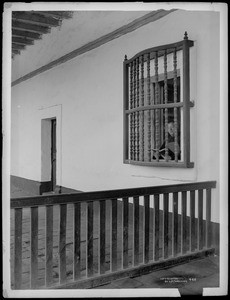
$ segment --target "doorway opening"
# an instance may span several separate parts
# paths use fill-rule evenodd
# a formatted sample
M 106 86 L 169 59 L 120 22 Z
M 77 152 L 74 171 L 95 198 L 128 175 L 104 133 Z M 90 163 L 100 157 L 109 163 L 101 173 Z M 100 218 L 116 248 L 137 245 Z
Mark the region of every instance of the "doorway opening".
M 56 118 L 51 118 L 49 119 L 43 119 L 41 125 L 42 126 L 41 131 L 41 184 L 40 193 L 49 192 L 54 192 L 56 187 L 57 177 L 57 131 L 56 133 L 57 123 Z

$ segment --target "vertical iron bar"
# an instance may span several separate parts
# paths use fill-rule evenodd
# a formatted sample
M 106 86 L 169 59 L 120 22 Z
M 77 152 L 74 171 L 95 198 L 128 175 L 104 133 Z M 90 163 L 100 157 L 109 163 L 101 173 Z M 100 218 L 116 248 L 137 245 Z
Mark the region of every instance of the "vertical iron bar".
M 147 58 L 147 101 L 148 105 L 151 105 L 151 99 L 150 78 L 150 53 L 148 53 Z M 151 113 L 149 109 L 148 112 L 148 160 L 151 161 Z
M 124 97 L 123 103 L 124 107 L 123 108 L 123 161 L 125 162 L 126 159 L 128 159 L 128 154 L 130 145 L 129 144 L 129 133 L 128 135 L 129 129 L 128 120 L 128 116 L 125 111 L 128 109 L 129 103 L 129 81 L 128 64 L 126 63 L 127 59 L 127 57 L 126 55 L 123 64 L 123 99 Z
M 137 142 L 136 148 L 137 146 L 136 155 L 136 160 L 139 161 L 139 156 L 140 152 L 139 145 L 139 115 L 139 111 L 137 111 L 136 114 L 136 144 Z M 136 107 L 139 107 L 139 56 L 136 60 L 136 81 L 137 79 L 136 88 Z
M 190 72 L 189 65 L 190 67 L 189 56 L 189 48 L 187 32 L 185 32 L 183 46 L 183 126 L 184 130 L 183 134 L 184 146 L 184 161 L 187 167 L 188 165 L 189 167 L 190 159 L 190 109 L 189 105 L 190 99 Z
M 158 109 L 156 109 L 156 150 L 157 148 L 156 156 L 156 160 L 159 161 L 159 157 L 160 141 L 160 110 Z M 159 93 L 158 76 L 158 53 L 156 50 L 155 55 L 155 98 L 156 104 L 159 104 Z
M 141 58 L 141 105 L 144 106 L 144 55 L 142 55 Z M 142 145 L 141 149 L 142 157 L 142 161 L 144 161 L 144 111 L 142 111 L 142 128 L 141 135 Z
M 175 162 L 178 162 L 178 150 L 179 152 L 178 145 L 178 120 L 177 111 L 177 107 L 174 107 L 174 148 L 175 158 Z M 174 74 L 174 81 L 173 79 L 174 85 L 174 103 L 177 103 L 177 96 L 178 98 L 177 91 L 177 51 L 175 47 L 173 55 Z M 184 121 L 186 121 L 185 119 Z
M 87 226 L 87 242 L 86 246 L 87 252 L 87 256 L 86 260 L 87 262 L 87 266 L 86 271 L 87 277 L 91 277 L 93 274 L 93 226 L 94 220 L 93 216 L 94 212 L 93 203 L 92 201 L 87 203 L 87 220 L 86 218 Z
M 167 50 L 165 50 L 164 57 L 164 92 L 165 104 L 169 103 L 168 102 L 168 87 L 167 70 Z M 166 147 L 165 153 L 166 161 L 168 162 L 169 157 L 168 156 L 168 108 L 165 108 L 165 149 Z

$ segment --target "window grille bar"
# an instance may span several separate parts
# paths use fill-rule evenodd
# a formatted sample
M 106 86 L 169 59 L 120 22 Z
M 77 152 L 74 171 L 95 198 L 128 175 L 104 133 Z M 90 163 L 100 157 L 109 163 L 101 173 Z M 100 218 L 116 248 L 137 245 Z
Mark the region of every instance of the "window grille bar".
M 66 225 L 67 209 L 67 205 L 65 204 L 61 204 L 60 207 L 60 223 L 59 242 L 59 278 L 60 284 L 65 283 L 66 281 L 66 238 Z
M 135 266 L 139 264 L 139 198 L 138 196 L 133 198 L 134 202 L 134 207 L 133 205 L 134 211 L 133 211 L 134 229 L 134 244 L 133 251 L 134 249 L 133 262 L 134 266 Z
M 15 225 L 14 248 L 14 287 L 15 289 L 19 289 L 21 288 L 22 278 L 22 209 L 20 208 L 16 208 L 15 211 L 15 222 L 14 227 Z
M 112 209 L 111 214 L 112 218 L 111 216 L 111 271 L 116 271 L 117 269 L 117 199 L 112 199 L 111 202 L 111 209 Z
M 132 161 L 134 158 L 134 113 L 131 113 L 130 116 L 130 157 Z M 130 109 L 134 108 L 134 89 L 133 91 L 134 85 L 133 80 L 134 80 L 133 63 L 132 61 L 130 64 Z
M 183 101 L 184 105 L 183 112 L 183 118 L 184 120 L 183 125 L 184 131 L 183 129 L 184 149 L 184 160 L 187 165 L 189 164 L 190 160 L 190 108 L 189 104 L 190 98 L 190 70 L 189 63 L 190 65 L 189 58 L 189 42 L 187 34 L 187 32 L 185 32 L 183 44 Z
M 147 58 L 147 104 L 150 105 L 151 105 L 151 99 L 150 78 L 150 53 L 148 53 Z M 148 112 L 148 160 L 151 161 L 151 113 L 149 109 Z
M 145 221 L 144 230 L 144 263 L 148 263 L 149 261 L 149 232 L 150 234 L 149 228 L 150 224 L 149 223 L 149 217 L 150 213 L 149 204 L 150 202 L 149 195 L 145 195 L 144 198 L 144 223 Z
M 172 250 L 174 258 L 177 255 L 179 251 L 178 227 L 178 194 L 179 193 L 175 192 L 173 194 L 173 246 L 172 244 L 173 252 Z
M 31 207 L 31 273 L 30 271 L 31 279 L 31 288 L 35 288 L 37 287 L 38 275 L 38 207 Z
M 178 122 L 177 109 L 178 108 L 174 107 L 174 145 L 175 161 L 178 162 L 178 126 Z M 174 76 L 173 80 L 174 90 L 174 103 L 175 103 L 179 102 L 177 100 L 178 95 L 177 94 L 177 51 L 175 47 L 173 55 Z
M 129 228 L 129 206 L 128 197 L 124 197 L 126 198 L 123 198 L 123 268 L 127 268 L 128 266 L 128 246 L 129 236 L 128 232 Z
M 155 194 L 154 197 L 154 208 L 155 214 L 154 229 L 155 227 L 154 234 L 155 239 L 154 244 L 154 260 L 157 261 L 159 260 L 159 229 L 160 225 L 159 210 L 159 194 Z
M 86 220 L 87 224 L 87 233 L 86 246 L 87 254 L 86 261 L 87 265 L 86 270 L 87 277 L 91 277 L 93 274 L 93 231 L 94 215 L 94 211 L 93 202 L 88 202 L 87 205 L 87 216 Z
M 163 241 L 164 239 L 163 247 L 164 251 L 163 256 L 164 258 L 168 258 L 169 234 L 168 226 L 169 224 L 168 218 L 169 206 L 169 195 L 168 193 L 164 193 L 163 196 L 164 205 L 163 212 Z
M 134 68 L 133 87 L 133 108 L 136 108 L 137 106 L 137 98 L 136 89 L 137 83 L 136 79 L 137 75 L 136 68 L 136 60 L 134 60 L 133 63 Z M 137 120 L 136 116 L 137 114 L 138 113 L 134 112 L 133 117 L 133 132 L 134 150 L 134 155 L 133 159 L 136 160 L 137 154 L 137 147 L 136 132 L 136 128 Z
M 137 57 L 136 62 L 136 107 L 139 107 L 139 57 Z M 136 160 L 139 161 L 139 111 L 137 111 L 136 114 Z
M 187 234 L 187 193 L 186 191 L 182 191 L 182 216 L 181 218 L 182 232 L 181 236 L 182 240 L 181 242 L 182 246 L 182 254 L 185 254 L 187 250 L 186 242 Z
M 105 235 L 106 233 L 105 228 L 106 220 L 106 216 L 105 212 L 106 204 L 105 200 L 101 200 L 103 201 L 99 201 L 100 209 L 100 224 L 99 243 L 99 270 L 100 274 L 104 274 L 106 265 L 105 264 Z
M 45 276 L 46 286 L 48 287 L 52 285 L 53 281 L 53 205 L 49 205 L 47 206 L 46 207 L 46 272 Z
M 142 55 L 141 58 L 141 105 L 144 106 L 144 55 Z M 141 149 L 142 157 L 142 161 L 144 161 L 144 111 L 141 112 L 142 117 L 142 121 L 141 136 L 142 144 Z
M 157 148 L 156 156 L 156 160 L 159 161 L 159 157 L 160 141 L 160 110 L 158 109 L 156 109 L 156 150 Z M 155 82 L 156 80 L 155 87 L 155 98 L 156 104 L 159 104 L 159 93 L 158 76 L 158 52 L 156 52 L 155 55 Z
M 195 218 L 195 191 L 190 191 L 190 244 L 190 251 L 193 252 L 195 250 L 196 246 L 196 234 L 195 227 L 196 229 Z
M 167 69 L 167 50 L 165 50 L 164 57 L 164 96 L 165 100 L 164 103 L 167 104 L 168 102 L 168 86 Z M 165 108 L 165 145 L 166 151 L 165 149 L 166 162 L 168 162 L 168 108 Z
M 81 204 L 79 203 L 75 203 L 74 206 L 74 265 L 73 263 L 74 270 L 73 274 L 74 280 L 80 278 L 80 271 L 81 253 L 80 249 L 81 245 Z
M 204 233 L 203 220 L 203 190 L 198 190 L 198 238 L 199 250 L 202 250 L 204 245 L 203 242 Z

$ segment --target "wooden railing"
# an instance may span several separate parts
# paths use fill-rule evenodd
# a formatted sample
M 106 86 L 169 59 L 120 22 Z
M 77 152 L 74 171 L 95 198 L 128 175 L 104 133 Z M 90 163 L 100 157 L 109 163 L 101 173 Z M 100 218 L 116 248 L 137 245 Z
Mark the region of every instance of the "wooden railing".
M 54 195 L 11 199 L 11 263 L 12 289 L 63 288 L 90 288 L 124 276 L 135 276 L 151 270 L 184 261 L 193 257 L 213 252 L 211 241 L 211 189 L 216 187 L 216 181 L 183 184 L 158 186 L 63 195 Z

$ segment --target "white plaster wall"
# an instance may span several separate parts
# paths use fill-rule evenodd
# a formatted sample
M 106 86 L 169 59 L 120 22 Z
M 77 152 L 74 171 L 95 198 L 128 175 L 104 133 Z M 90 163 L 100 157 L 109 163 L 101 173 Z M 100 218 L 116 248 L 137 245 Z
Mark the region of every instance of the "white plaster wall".
M 57 124 L 60 128 L 59 155 L 59 175 L 57 184 L 85 191 L 102 190 L 143 186 L 158 185 L 195 181 L 219 180 L 219 61 L 219 14 L 214 12 L 199 12 L 177 11 L 159 20 L 112 41 L 53 69 L 12 87 L 12 175 L 24 177 L 41 181 L 41 109 L 61 104 L 62 110 L 61 117 Z M 191 57 L 191 99 L 195 101 L 195 107 L 191 109 L 191 155 L 196 166 L 191 169 L 144 167 L 123 164 L 123 61 L 125 53 L 129 57 L 146 48 L 182 40 L 186 29 L 190 39 L 195 41 L 195 46 L 192 50 Z M 212 220 L 219 221 L 218 185 L 213 194 L 215 198 L 212 213 Z

